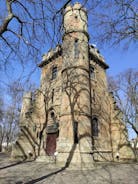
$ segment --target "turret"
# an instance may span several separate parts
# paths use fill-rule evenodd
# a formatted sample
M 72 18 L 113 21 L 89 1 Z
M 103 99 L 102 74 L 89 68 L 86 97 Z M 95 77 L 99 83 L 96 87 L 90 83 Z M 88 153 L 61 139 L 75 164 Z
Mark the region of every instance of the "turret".
M 27 123 L 26 121 L 26 117 L 27 119 L 29 112 L 30 114 L 30 110 L 32 105 L 32 93 L 30 92 L 28 92 L 24 94 L 22 103 L 22 107 L 20 117 L 20 125 L 23 125 Z
M 68 33 L 77 32 L 82 32 L 88 36 L 87 29 L 87 14 L 86 9 L 82 8 L 82 5 L 78 3 L 76 3 L 72 8 L 70 5 L 66 7 L 65 11 L 64 12 L 64 35 Z
M 87 67 L 85 68 L 88 68 L 88 43 L 89 37 L 87 31 L 87 14 L 85 9 L 81 7 L 83 6 L 77 2 L 75 5 L 71 7 L 70 5 L 66 7 L 65 12 L 64 10 L 63 25 L 64 29 L 63 42 L 63 69 L 64 69 L 69 66 L 73 66 L 80 65 L 80 64 Z
M 87 159 L 86 152 L 91 154 L 91 137 L 90 104 L 90 97 L 89 74 L 89 70 L 88 43 L 89 37 L 87 31 L 87 14 L 85 9 L 78 3 L 73 6 L 67 6 L 64 12 L 64 30 L 62 50 L 63 55 L 62 74 L 62 97 L 60 125 L 59 138 L 58 147 L 58 151 L 61 155 L 61 159 L 65 158 L 65 160 L 68 160 L 69 155 L 74 146 L 76 146 L 76 148 L 73 160 L 77 158 L 77 153 L 82 154 L 77 161 L 81 163 L 80 157 L 85 164 L 85 162 L 82 158 Z

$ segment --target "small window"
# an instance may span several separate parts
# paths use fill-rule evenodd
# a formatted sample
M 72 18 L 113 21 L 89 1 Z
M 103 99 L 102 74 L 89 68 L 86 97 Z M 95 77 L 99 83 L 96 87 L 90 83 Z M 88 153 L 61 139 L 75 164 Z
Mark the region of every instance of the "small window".
M 90 66 L 90 78 L 93 79 L 95 78 L 95 74 L 94 67 L 92 66 Z
M 79 58 L 79 54 L 78 45 L 78 39 L 75 39 L 74 44 L 74 57 L 75 59 Z
M 92 93 L 92 99 L 94 103 L 95 101 L 95 90 L 93 88 Z
M 98 120 L 95 116 L 92 120 L 92 135 L 94 136 L 98 136 L 99 131 L 98 130 Z
M 57 76 L 57 67 L 53 67 L 52 72 L 52 80 L 54 80 Z
M 54 100 L 54 88 L 52 91 L 52 98 L 51 99 L 53 104 Z
M 78 144 L 78 122 L 74 122 L 74 144 Z
M 53 120 L 55 116 L 54 112 L 51 112 L 51 117 Z

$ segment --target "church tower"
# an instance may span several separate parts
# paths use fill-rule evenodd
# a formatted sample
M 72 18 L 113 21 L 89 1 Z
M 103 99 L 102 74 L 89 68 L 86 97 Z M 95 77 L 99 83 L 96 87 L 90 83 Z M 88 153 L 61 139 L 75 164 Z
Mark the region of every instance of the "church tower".
M 93 163 L 97 161 L 125 161 L 130 159 L 133 160 L 135 156 L 128 141 L 126 128 L 121 118 L 121 112 L 116 103 L 113 94 L 108 91 L 106 76 L 106 70 L 108 66 L 97 48 L 93 45 L 89 45 L 89 36 L 87 30 L 87 11 L 78 3 L 66 6 L 63 13 L 63 27 L 64 31 L 63 36 L 63 41 L 61 45 L 57 45 L 55 49 L 52 49 L 43 55 L 42 62 L 38 65 L 41 69 L 41 80 L 40 88 L 33 93 L 27 93 L 24 97 L 20 120 L 20 133 L 13 147 L 12 158 L 28 159 L 32 158 L 62 167 L 69 166 L 79 168 L 89 168 L 93 167 Z
M 72 154 L 74 158 L 72 158 L 72 162 L 76 163 L 77 161 L 86 163 L 86 159 L 90 155 L 92 147 L 91 136 L 91 123 L 90 118 L 91 120 L 90 99 L 89 64 L 88 45 L 89 37 L 87 31 L 87 14 L 85 9 L 78 3 L 73 6 L 67 6 L 64 12 L 63 24 L 64 28 L 63 42 L 62 51 L 63 56 L 62 73 L 62 93 L 60 121 L 59 138 L 57 150 L 59 154 L 59 160 L 61 163 L 60 156 L 63 162 L 65 161 L 70 162 L 69 158 Z

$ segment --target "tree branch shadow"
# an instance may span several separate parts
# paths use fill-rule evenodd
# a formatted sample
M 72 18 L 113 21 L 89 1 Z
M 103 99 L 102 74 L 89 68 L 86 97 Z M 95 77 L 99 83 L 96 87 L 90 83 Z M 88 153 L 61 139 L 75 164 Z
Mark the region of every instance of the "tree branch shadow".
M 64 167 L 63 167 L 56 171 L 50 173 L 46 175 L 39 178 L 37 178 L 33 180 L 29 181 L 23 184 L 33 184 L 48 178 L 59 173 L 63 171 L 67 168 L 68 168 L 70 164 L 74 154 L 74 152 L 76 148 L 76 144 L 73 144 L 73 145 L 68 157 Z
M 20 161 L 6 166 L 2 167 L 0 167 L 0 170 L 6 169 L 12 167 L 23 164 L 30 162 L 33 162 L 35 160 L 30 160 L 26 161 Z

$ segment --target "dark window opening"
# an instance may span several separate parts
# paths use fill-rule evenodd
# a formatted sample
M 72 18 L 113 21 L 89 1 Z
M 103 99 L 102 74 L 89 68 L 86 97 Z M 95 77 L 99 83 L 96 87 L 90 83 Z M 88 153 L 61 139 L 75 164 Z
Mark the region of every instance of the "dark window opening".
M 90 66 L 90 78 L 93 79 L 95 78 L 95 74 L 94 67 Z
M 92 120 L 92 135 L 94 136 L 98 136 L 99 131 L 98 130 L 98 120 L 95 116 Z
M 52 91 L 52 104 L 54 101 L 54 88 Z
M 74 144 L 77 144 L 78 142 L 78 122 L 74 122 Z
M 75 19 L 79 18 L 77 17 L 79 16 L 75 15 Z
M 51 112 L 51 118 L 53 119 L 55 116 L 54 112 Z
M 76 39 L 74 43 L 74 57 L 75 59 L 79 58 L 79 54 L 78 43 L 78 39 Z
M 54 80 L 57 76 L 57 67 L 53 67 L 52 72 L 52 80 Z
M 95 90 L 93 88 L 92 93 L 92 99 L 94 103 L 95 101 Z

